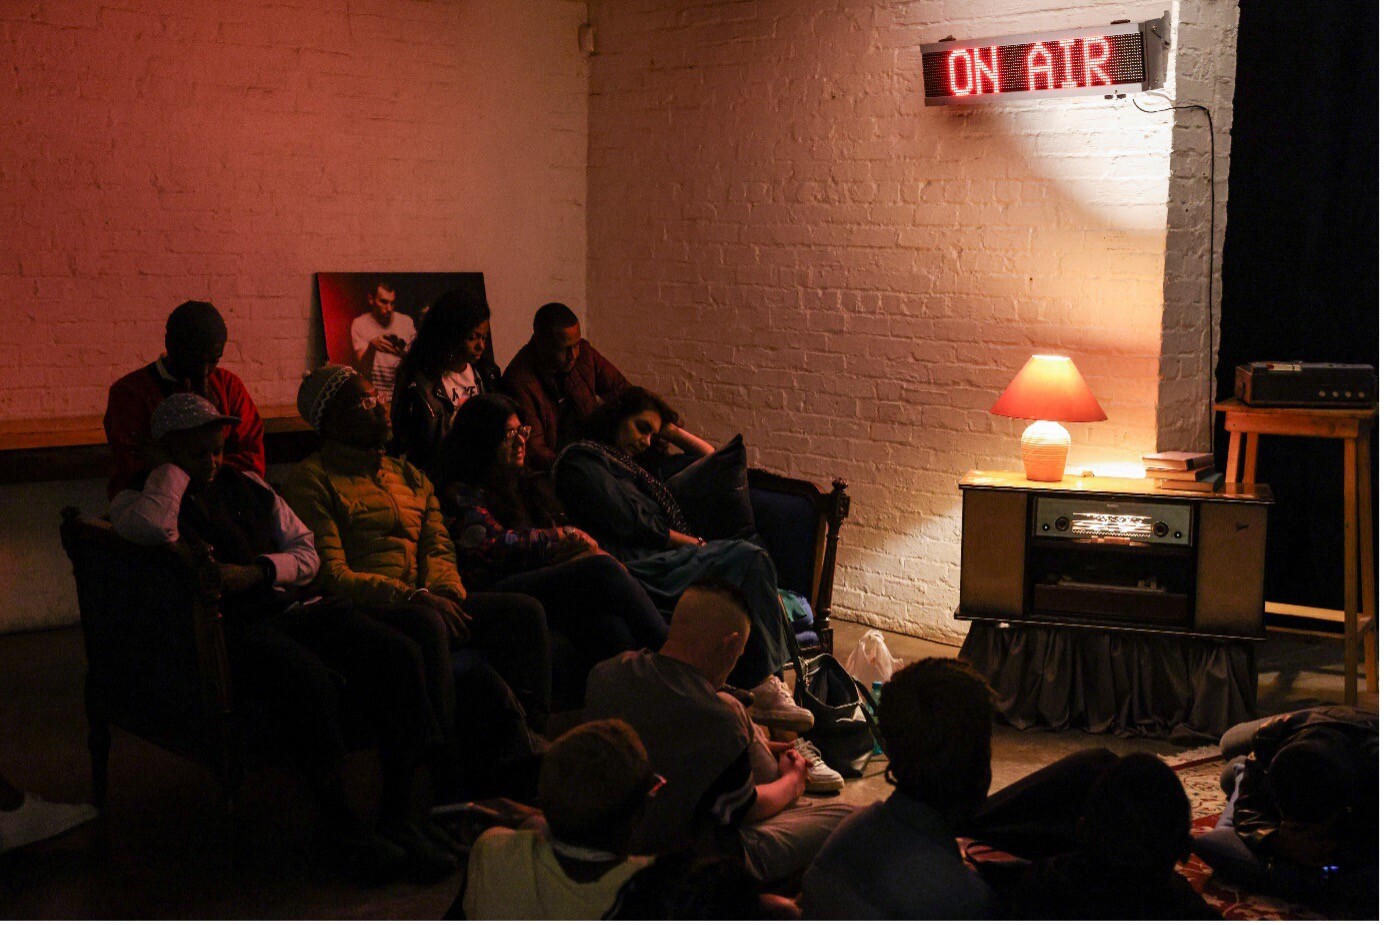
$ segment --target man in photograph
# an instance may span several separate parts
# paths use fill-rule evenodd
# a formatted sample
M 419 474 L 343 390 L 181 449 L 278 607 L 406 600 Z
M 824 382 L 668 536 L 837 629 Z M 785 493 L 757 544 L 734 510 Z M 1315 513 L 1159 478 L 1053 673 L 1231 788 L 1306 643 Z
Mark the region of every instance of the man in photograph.
M 355 318 L 351 326 L 351 337 L 357 369 L 374 385 L 382 400 L 388 403 L 392 397 L 397 370 L 402 357 L 415 337 L 415 327 L 412 318 L 395 310 L 396 293 L 391 284 L 386 279 L 377 279 L 370 284 L 367 299 L 369 310 Z

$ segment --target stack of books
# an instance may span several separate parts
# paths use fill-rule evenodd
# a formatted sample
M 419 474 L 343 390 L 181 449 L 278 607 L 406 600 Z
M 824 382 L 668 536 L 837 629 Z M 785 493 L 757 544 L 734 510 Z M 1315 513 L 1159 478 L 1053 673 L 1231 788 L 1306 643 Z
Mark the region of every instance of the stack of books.
M 1169 451 L 1143 455 L 1147 478 L 1154 479 L 1157 488 L 1180 491 L 1215 492 L 1224 487 L 1224 474 L 1214 470 L 1214 456 L 1209 453 Z

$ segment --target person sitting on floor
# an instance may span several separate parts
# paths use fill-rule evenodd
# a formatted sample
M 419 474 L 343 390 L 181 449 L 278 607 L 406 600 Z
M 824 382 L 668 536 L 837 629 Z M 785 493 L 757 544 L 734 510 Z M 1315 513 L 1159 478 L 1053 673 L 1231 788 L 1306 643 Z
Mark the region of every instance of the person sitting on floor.
M 59 836 L 97 817 L 100 811 L 90 804 L 53 803 L 32 793 L 21 790 L 0 773 L 0 854 Z
M 655 768 L 667 777 L 668 785 L 648 807 L 632 840 L 632 851 L 656 854 L 684 850 L 709 851 L 743 859 L 762 884 L 777 884 L 800 875 L 836 826 L 852 809 L 841 802 L 799 804 L 810 773 L 809 760 L 792 747 L 779 746 L 770 780 L 756 778 L 757 739 L 741 702 L 720 690 L 742 653 L 751 630 L 748 602 L 736 586 L 703 581 L 686 589 L 674 612 L 668 639 L 660 652 L 628 652 L 597 665 L 590 674 L 586 700 L 587 719 L 616 718 L 627 720 L 641 736 Z
M 631 855 L 628 844 L 639 819 L 664 782 L 652 769 L 645 749 L 633 728 L 619 719 L 580 724 L 554 741 L 543 757 L 537 800 L 547 827 L 517 830 L 499 827 L 485 831 L 472 847 L 466 881 L 456 904 L 468 919 L 595 920 L 604 917 L 627 879 L 650 863 L 652 858 Z
M 749 602 L 752 630 L 742 658 L 730 675 L 730 683 L 755 695 L 750 715 L 761 724 L 800 733 L 811 727 L 812 714 L 796 705 L 778 674 L 789 657 L 784 611 L 777 592 L 777 571 L 767 551 L 745 540 L 725 539 L 706 540 L 692 535 L 681 508 L 665 484 L 634 460 L 650 447 L 654 435 L 664 433 L 676 440 L 689 439 L 686 449 L 705 455 L 712 448 L 677 428 L 678 416 L 660 397 L 642 388 L 632 387 L 619 393 L 589 416 L 586 438 L 565 448 L 553 470 L 557 493 L 573 522 L 591 534 L 602 548 L 621 561 L 661 609 L 670 610 L 688 586 L 711 574 L 740 588 Z
M 1221 782 L 1230 799 L 1214 830 L 1195 839 L 1195 851 L 1221 878 L 1323 908 L 1347 918 L 1378 910 L 1378 714 L 1345 706 L 1324 706 L 1241 724 L 1225 732 L 1220 747 L 1228 762 Z
M 227 340 L 227 328 L 221 315 L 210 302 L 188 301 L 178 306 L 167 318 L 165 333 L 165 353 L 157 360 L 119 379 L 110 387 L 103 425 L 113 457 L 113 469 L 108 484 L 108 496 L 112 498 L 148 470 L 146 454 L 150 449 L 150 418 L 161 402 L 172 394 L 189 392 L 207 398 L 222 413 L 238 420 L 227 428 L 225 443 L 225 463 L 234 469 L 265 476 L 263 425 L 256 407 L 241 379 L 219 365 Z
M 524 469 L 526 426 L 521 426 L 516 403 L 502 395 L 481 395 L 461 407 L 439 458 L 439 496 L 457 551 L 459 569 L 468 588 L 528 593 L 543 603 L 551 631 L 562 633 L 576 647 L 580 687 L 592 665 L 620 652 L 641 648 L 659 649 L 667 635 L 666 623 L 643 589 L 622 564 L 604 552 L 586 532 L 565 524 L 565 516 L 543 480 Z
M 322 564 L 317 585 L 405 633 L 418 644 L 425 657 L 430 695 L 445 736 L 455 730 L 458 743 L 476 747 L 477 722 L 492 732 L 494 703 L 457 705 L 457 684 L 468 678 L 493 692 L 512 690 L 532 729 L 541 731 L 548 716 L 551 684 L 549 645 L 542 606 L 527 595 L 496 593 L 467 594 L 457 571 L 455 553 L 431 483 L 415 466 L 385 455 L 390 423 L 372 385 L 350 367 L 328 364 L 307 375 L 298 393 L 298 410 L 324 441 L 321 449 L 294 467 L 283 484 L 284 497 L 313 533 Z M 505 754 L 518 761 L 529 740 L 509 729 Z M 478 649 L 508 687 L 472 677 L 487 667 L 473 658 Z M 472 748 L 459 756 L 463 761 L 481 757 Z M 480 772 L 488 762 L 473 760 L 472 769 Z
M 602 403 L 629 385 L 622 373 L 582 337 L 579 320 L 569 306 L 553 301 L 540 307 L 534 316 L 532 338 L 517 353 L 505 370 L 502 383 L 504 390 L 518 402 L 524 422 L 532 428 L 526 465 L 538 472 L 549 472 L 561 447 L 580 436 L 585 419 Z
M 145 546 L 181 542 L 205 548 L 215 564 L 221 587 L 221 609 L 228 659 L 237 696 L 263 703 L 295 752 L 324 810 L 329 833 L 346 862 L 362 878 L 381 879 L 406 871 L 426 881 L 443 876 L 456 866 L 438 830 L 408 822 L 412 779 L 427 747 L 441 739 L 426 692 L 421 653 L 399 633 L 336 602 L 312 598 L 303 590 L 318 572 L 319 557 L 307 527 L 259 476 L 223 465 L 225 426 L 236 422 L 196 393 L 177 393 L 162 402 L 153 414 L 149 430 L 159 452 L 167 459 L 111 501 L 111 523 L 117 535 Z M 364 714 L 378 742 L 383 779 L 380 837 L 366 827 L 349 807 L 343 780 L 346 752 L 341 711 L 343 699 Z
M 804 878 L 803 909 L 812 918 L 991 918 L 1000 914 L 1003 906 L 993 889 L 961 861 L 955 838 L 965 836 L 1023 860 L 1035 862 L 1080 848 L 1078 819 L 1097 778 L 1119 759 L 1107 749 L 1088 749 L 1072 753 L 987 797 L 991 779 L 992 694 L 971 666 L 954 659 L 928 658 L 899 670 L 884 687 L 877 713 L 889 765 L 885 776 L 896 788 L 888 799 L 863 808 L 837 830 Z M 891 873 L 900 869 L 931 871 L 927 878 L 898 878 Z
M 1087 798 L 1078 823 L 1078 850 L 1043 860 L 1031 866 L 1019 880 L 1012 894 L 1017 917 L 1028 919 L 1196 920 L 1221 918 L 1176 870 L 1177 863 L 1186 859 L 1191 849 L 1191 809 L 1187 795 L 1175 772 L 1153 754 L 1137 753 L 1120 758 L 1097 778 Z
M 454 289 L 439 297 L 419 324 L 417 336 L 399 365 L 391 412 L 394 437 L 390 453 L 413 463 L 437 483 L 434 461 L 460 407 L 474 396 L 496 392 L 501 374 L 494 361 L 490 343 L 490 310 L 483 294 Z

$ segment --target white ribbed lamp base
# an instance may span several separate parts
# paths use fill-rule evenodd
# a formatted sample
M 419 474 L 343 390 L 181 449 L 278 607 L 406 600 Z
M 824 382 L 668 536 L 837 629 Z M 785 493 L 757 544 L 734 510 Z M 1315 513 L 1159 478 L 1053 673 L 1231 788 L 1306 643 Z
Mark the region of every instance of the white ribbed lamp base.
M 1026 478 L 1031 481 L 1058 482 L 1062 480 L 1071 439 L 1068 431 L 1058 422 L 1040 420 L 1033 423 L 1024 432 L 1021 439 L 1022 455 Z

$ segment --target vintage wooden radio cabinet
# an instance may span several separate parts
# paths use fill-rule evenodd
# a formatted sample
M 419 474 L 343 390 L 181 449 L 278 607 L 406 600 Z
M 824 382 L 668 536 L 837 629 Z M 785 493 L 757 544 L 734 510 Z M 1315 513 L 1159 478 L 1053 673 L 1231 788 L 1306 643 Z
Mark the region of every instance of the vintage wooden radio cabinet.
M 1069 476 L 1059 483 L 1029 482 L 1019 473 L 970 473 L 961 483 L 963 498 L 960 604 L 956 619 L 1013 624 L 1084 627 L 1229 640 L 1263 639 L 1263 586 L 1268 507 L 1273 501 L 1267 485 L 1232 485 L 1213 493 L 1160 490 L 1151 480 Z

